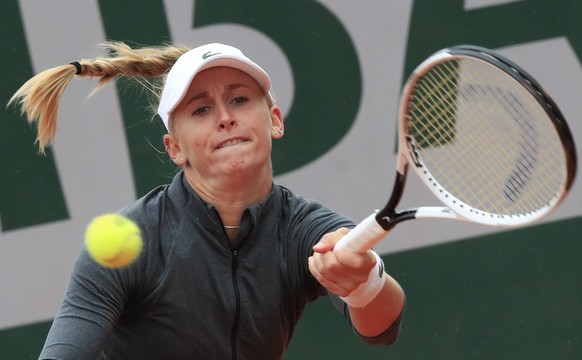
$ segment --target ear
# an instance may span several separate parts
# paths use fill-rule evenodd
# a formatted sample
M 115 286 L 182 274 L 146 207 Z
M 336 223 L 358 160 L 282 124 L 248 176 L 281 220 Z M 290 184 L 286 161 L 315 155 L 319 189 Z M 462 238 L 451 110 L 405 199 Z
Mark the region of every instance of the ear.
M 178 142 L 173 135 L 169 134 L 165 134 L 163 138 L 163 142 L 166 150 L 172 161 L 177 165 L 181 167 L 185 166 L 188 161 L 182 152 Z
M 273 105 L 270 110 L 272 133 L 272 138 L 277 139 L 282 138 L 284 134 L 284 123 L 281 111 L 279 107 L 275 105 Z

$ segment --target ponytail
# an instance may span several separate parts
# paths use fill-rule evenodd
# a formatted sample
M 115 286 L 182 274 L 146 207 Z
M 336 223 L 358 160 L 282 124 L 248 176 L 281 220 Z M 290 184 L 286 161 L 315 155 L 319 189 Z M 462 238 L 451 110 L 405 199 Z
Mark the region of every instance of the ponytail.
M 37 141 L 39 148 L 39 152 L 44 154 L 45 150 L 54 140 L 56 133 L 58 108 L 62 95 L 70 82 L 76 75 L 91 78 L 95 77 L 99 78 L 98 85 L 91 94 L 95 93 L 112 81 L 121 76 L 136 78 L 156 78 L 161 81 L 178 58 L 190 49 L 183 47 L 178 47 L 167 45 L 134 49 L 122 42 L 108 42 L 103 45 L 110 53 L 110 57 L 98 57 L 94 59 L 83 59 L 79 61 L 45 70 L 30 79 L 18 89 L 9 101 L 8 105 L 14 104 L 20 107 L 21 112 L 27 119 L 29 123 L 37 125 Z M 150 89 L 158 99 L 162 87 L 152 87 Z M 147 87 L 148 81 L 140 83 Z

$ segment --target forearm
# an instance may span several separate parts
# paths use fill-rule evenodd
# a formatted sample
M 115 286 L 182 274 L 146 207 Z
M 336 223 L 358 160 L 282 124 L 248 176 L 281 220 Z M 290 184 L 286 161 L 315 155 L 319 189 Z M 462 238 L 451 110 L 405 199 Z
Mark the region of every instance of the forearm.
M 396 281 L 385 273 L 382 260 L 378 254 L 371 250 L 364 253 L 355 253 L 343 250 L 334 251 L 333 247 L 338 240 L 350 230 L 344 228 L 327 234 L 313 247 L 314 253 L 308 260 L 309 271 L 329 292 L 339 296 L 348 306 L 349 315 L 353 326 L 360 335 L 366 338 L 373 338 L 386 332 L 399 318 L 402 313 L 405 301 L 404 291 Z M 390 344 L 390 340 L 382 339 L 380 343 Z M 397 335 L 397 328 L 394 332 L 389 332 Z
M 350 317 L 355 328 L 361 336 L 370 337 L 376 336 L 387 330 L 398 318 L 401 314 L 403 309 L 405 298 L 404 292 L 398 283 L 388 275 L 384 275 L 384 286 L 378 295 L 369 303 L 365 306 L 360 308 L 353 307 L 349 307 Z
M 103 327 L 82 317 L 65 315 L 59 314 L 54 320 L 41 353 L 38 359 L 95 359 L 99 355 L 102 345 L 106 338 L 107 334 Z
M 111 278 L 112 272 L 96 264 L 84 250 L 75 263 L 69 284 L 63 300 L 54 319 L 46 340 L 40 359 L 87 359 L 96 358 L 101 350 L 121 312 L 124 301 L 123 295 L 114 289 L 123 288 L 112 283 Z

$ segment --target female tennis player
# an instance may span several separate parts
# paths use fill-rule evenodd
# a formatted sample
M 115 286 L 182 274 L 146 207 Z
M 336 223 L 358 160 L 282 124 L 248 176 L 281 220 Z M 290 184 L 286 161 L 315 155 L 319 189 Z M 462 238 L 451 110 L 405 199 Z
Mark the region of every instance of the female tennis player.
M 111 56 L 76 62 L 50 69 L 30 79 L 11 99 L 38 127 L 38 143 L 42 152 L 55 139 L 57 106 L 65 87 L 74 76 L 99 77 L 102 85 L 120 76 L 147 78 L 148 90 L 161 89 L 157 111 L 167 130 L 162 140 L 171 160 L 180 168 L 171 183 L 156 188 L 119 212 L 139 223 L 143 233 L 144 249 L 137 261 L 121 269 L 106 268 L 98 264 L 83 249 L 75 263 L 70 282 L 40 355 L 40 359 L 281 359 L 305 306 L 321 296 L 328 296 L 362 340 L 370 344 L 389 345 L 398 337 L 405 295 L 398 283 L 384 272 L 381 259 L 372 250 L 359 254 L 333 249 L 335 243 L 355 225 L 354 221 L 274 183 L 271 164 L 272 141 L 284 136 L 283 114 L 271 95 L 271 82 L 267 73 L 238 49 L 222 44 L 210 44 L 192 49 L 164 46 L 133 49 L 121 42 L 107 43 Z M 156 79 L 164 86 L 155 86 Z

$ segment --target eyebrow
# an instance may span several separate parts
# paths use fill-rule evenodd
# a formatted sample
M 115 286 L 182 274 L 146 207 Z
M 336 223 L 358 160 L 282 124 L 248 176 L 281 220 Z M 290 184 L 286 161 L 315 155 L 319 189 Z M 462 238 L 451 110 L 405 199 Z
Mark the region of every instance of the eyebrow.
M 201 92 L 196 94 L 189 98 L 187 104 L 189 104 L 197 100 L 202 99 L 209 96 L 209 92 L 207 91 L 203 91 Z M 233 90 L 242 87 L 248 87 L 244 84 L 240 83 L 231 83 L 233 84 L 229 84 L 225 85 L 225 89 L 228 90 Z

